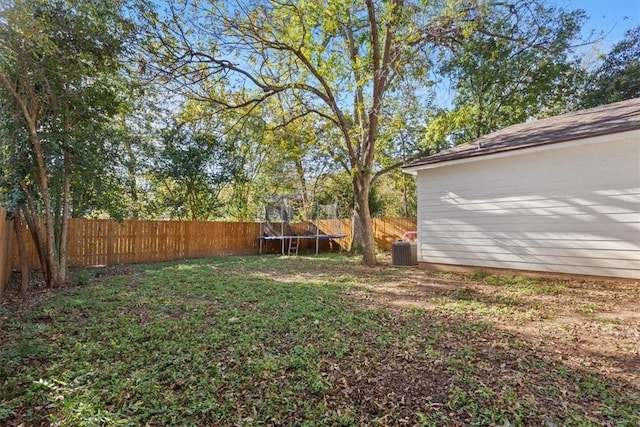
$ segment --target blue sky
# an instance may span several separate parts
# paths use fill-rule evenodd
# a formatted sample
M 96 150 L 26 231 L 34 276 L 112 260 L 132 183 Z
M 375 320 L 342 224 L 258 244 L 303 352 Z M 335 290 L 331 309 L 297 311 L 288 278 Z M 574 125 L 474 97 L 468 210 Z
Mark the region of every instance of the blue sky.
M 588 36 L 592 30 L 596 33 L 604 32 L 604 38 L 598 47 L 603 53 L 607 53 L 611 48 L 614 45 L 623 38 L 626 31 L 640 24 L 640 0 L 552 0 L 550 2 L 569 10 L 581 9 L 585 10 L 590 19 L 584 24 L 582 32 L 583 36 Z

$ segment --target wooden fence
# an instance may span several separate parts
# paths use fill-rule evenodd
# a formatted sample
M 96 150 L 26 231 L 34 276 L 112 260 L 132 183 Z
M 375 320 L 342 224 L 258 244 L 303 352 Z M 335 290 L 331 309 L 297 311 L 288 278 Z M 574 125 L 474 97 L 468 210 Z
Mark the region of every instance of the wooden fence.
M 387 218 L 383 219 L 373 219 L 374 237 L 379 250 L 390 252 L 391 250 L 392 243 L 399 240 L 406 231 L 415 231 L 417 226 L 416 218 Z
M 218 256 L 259 254 L 259 238 L 261 226 L 259 222 L 207 222 L 185 221 L 125 221 L 121 223 L 111 220 L 94 220 L 70 219 L 67 254 L 69 267 L 85 267 L 161 261 Z M 396 219 L 374 219 L 373 223 L 376 241 L 380 250 L 390 250 L 392 242 L 400 238 L 405 231 L 415 229 L 416 223 L 415 218 L 400 218 Z M 342 220 L 340 227 L 346 238 L 333 242 L 331 248 L 336 249 L 340 246 L 347 250 L 351 239 L 352 227 L 350 220 Z M 29 233 L 25 230 L 26 249 L 30 267 L 35 269 L 40 267 L 35 247 Z M 263 246 L 263 252 L 276 253 L 280 252 L 280 241 L 270 241 Z M 14 253 L 12 259 L 12 268 L 19 269 L 18 253 Z M 303 249 L 310 249 L 315 244 L 315 240 L 305 239 Z M 323 241 L 320 249 L 326 252 L 330 247 L 330 242 Z M 328 230 L 329 224 L 321 221 L 319 227 L 321 231 Z M 293 230 L 305 228 L 306 224 L 293 224 Z M 327 234 L 333 234 L 335 223 Z
M 0 293 L 1 295 L 10 277 L 11 269 L 12 253 L 11 253 L 13 230 L 12 222 L 7 220 L 7 212 L 5 208 L 0 208 Z

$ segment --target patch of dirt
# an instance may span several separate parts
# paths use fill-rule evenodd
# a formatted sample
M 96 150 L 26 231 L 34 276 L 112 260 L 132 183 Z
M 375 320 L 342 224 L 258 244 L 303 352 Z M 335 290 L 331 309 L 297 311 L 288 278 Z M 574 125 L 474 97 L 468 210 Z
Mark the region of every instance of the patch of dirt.
M 135 275 L 137 271 L 133 266 L 127 265 L 113 265 L 115 266 L 104 267 L 95 269 L 95 277 L 114 276 Z
M 492 284 L 463 275 L 432 273 L 416 268 L 411 269 L 387 267 L 396 271 L 389 278 L 354 289 L 352 294 L 364 307 L 371 308 L 381 305 L 393 309 L 415 308 L 440 312 L 450 310 L 446 305 L 461 302 L 473 307 L 480 306 L 483 310 L 466 312 L 463 316 L 476 320 L 493 322 L 501 329 L 513 334 L 526 342 L 530 350 L 538 354 L 542 359 L 558 361 L 574 369 L 582 369 L 631 384 L 640 384 L 640 282 L 605 280 L 568 280 L 538 279 L 540 291 L 533 290 L 515 291 L 508 287 Z
M 39 271 L 31 271 L 30 276 L 30 282 L 29 289 L 26 294 L 20 293 L 20 274 L 14 271 L 4 291 L 0 300 L 0 307 L 5 311 L 15 311 L 22 308 L 26 309 L 40 305 L 44 301 L 54 295 L 57 292 L 47 287 L 42 275 Z
M 594 390 L 606 381 L 606 391 L 623 390 L 625 394 L 617 401 L 632 406 L 640 393 L 640 283 L 590 280 L 525 280 L 473 277 L 468 275 L 431 273 L 415 268 L 390 267 L 387 260 L 376 268 L 368 268 L 352 263 L 331 264 L 306 261 L 301 257 L 291 259 L 275 268 L 267 263 L 263 269 L 237 267 L 243 275 L 254 275 L 284 284 L 300 281 L 348 285 L 347 306 L 359 305 L 368 309 L 386 309 L 375 313 L 376 322 L 383 322 L 385 327 L 347 328 L 340 337 L 345 346 L 336 346 L 339 358 L 327 353 L 318 362 L 318 375 L 329 384 L 321 398 L 327 408 L 353 409 L 359 425 L 420 425 L 419 414 L 443 416 L 436 425 L 470 425 L 485 406 L 506 418 L 485 425 L 511 425 L 508 420 L 519 420 L 518 425 L 558 425 L 562 425 L 562 414 L 580 409 L 596 425 L 612 425 L 603 413 L 607 403 L 597 390 L 591 392 L 576 382 L 589 382 L 592 373 Z M 184 299 L 184 308 L 144 302 L 123 309 L 143 326 L 157 318 L 158 309 L 166 318 L 179 319 L 190 315 L 191 306 L 211 310 L 225 301 L 191 295 Z M 0 322 L 9 319 L 13 312 L 41 304 L 56 293 L 37 284 L 39 279 L 35 277 L 31 293 L 23 300 L 14 284 L 0 304 Z M 237 393 L 255 393 L 245 401 L 251 402 L 255 395 L 273 393 L 272 383 L 298 381 L 296 369 L 288 368 L 273 377 L 239 389 Z M 92 271 L 92 277 L 128 275 L 130 286 L 136 286 L 141 274 L 133 266 L 118 266 Z M 295 342 L 282 339 L 276 351 L 290 353 Z M 268 425 L 297 425 L 302 420 L 291 418 Z M 258 307 L 248 301 L 241 309 L 251 312 Z M 8 333 L 0 323 L 0 347 Z M 171 387 L 182 391 L 185 380 L 179 379 Z M 299 416 L 301 411 L 294 408 L 281 416 Z M 299 390 L 307 398 L 313 398 L 308 388 Z M 540 408 L 536 418 L 526 414 Z M 37 321 L 48 322 L 52 320 L 44 315 Z M 231 317 L 227 322 L 238 323 L 240 318 Z M 478 406 L 474 409 L 465 406 L 469 401 Z M 87 322 L 79 312 L 78 323 Z
M 115 265 L 117 266 L 95 268 L 91 269 L 81 268 L 69 268 L 67 275 L 67 280 L 64 285 L 54 289 L 48 288 L 40 270 L 30 270 L 30 281 L 29 288 L 26 294 L 20 293 L 20 284 L 21 276 L 19 272 L 14 271 L 0 299 L 0 334 L 2 330 L 2 326 L 4 322 L 16 313 L 21 312 L 28 312 L 30 308 L 39 306 L 48 299 L 56 295 L 61 290 L 78 286 L 80 281 L 86 281 L 103 276 L 125 276 L 129 275 L 136 278 L 138 277 L 137 272 L 134 267 L 126 265 Z M 137 286 L 137 280 L 132 280 L 131 286 Z M 3 342 L 0 335 L 0 344 Z M 89 283 L 83 283 L 84 286 Z

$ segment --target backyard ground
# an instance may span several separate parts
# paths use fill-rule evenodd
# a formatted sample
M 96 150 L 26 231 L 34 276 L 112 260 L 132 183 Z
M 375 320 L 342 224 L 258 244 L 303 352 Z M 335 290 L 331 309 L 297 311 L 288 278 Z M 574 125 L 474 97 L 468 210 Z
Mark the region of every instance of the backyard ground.
M 35 290 L 25 303 L 11 289 L 0 307 L 0 425 L 149 425 L 153 426 L 355 425 L 640 426 L 640 283 L 586 280 L 559 281 L 507 276 L 436 274 L 412 268 L 395 268 L 384 264 L 373 269 L 360 266 L 357 259 L 334 255 L 313 257 L 235 257 L 130 266 L 75 272 L 75 285 L 58 291 Z

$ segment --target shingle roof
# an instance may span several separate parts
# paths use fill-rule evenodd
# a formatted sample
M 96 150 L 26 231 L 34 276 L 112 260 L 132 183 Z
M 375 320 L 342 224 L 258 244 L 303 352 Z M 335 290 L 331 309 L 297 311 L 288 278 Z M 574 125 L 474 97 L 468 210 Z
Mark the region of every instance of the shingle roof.
M 530 122 L 514 125 L 424 158 L 406 164 L 404 168 L 411 168 L 431 164 L 475 157 L 515 150 L 547 144 L 551 144 L 639 129 L 640 129 L 640 98 L 615 103 Z

